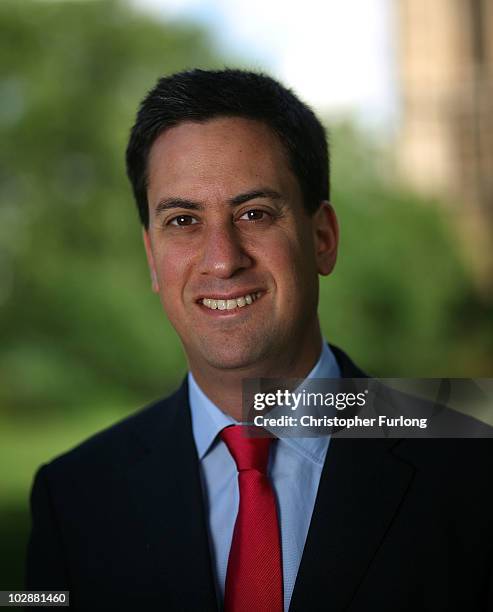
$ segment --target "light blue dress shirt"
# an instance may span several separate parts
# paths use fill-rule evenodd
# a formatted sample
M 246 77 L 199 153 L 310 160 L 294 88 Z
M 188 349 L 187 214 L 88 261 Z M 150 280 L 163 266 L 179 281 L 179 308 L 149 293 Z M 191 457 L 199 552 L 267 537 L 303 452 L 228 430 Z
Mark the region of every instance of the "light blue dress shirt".
M 199 459 L 201 476 L 207 514 L 209 538 L 218 594 L 223 602 L 228 559 L 239 502 L 239 495 L 236 465 L 226 446 L 218 435 L 222 429 L 237 422 L 223 412 L 201 391 L 192 374 L 188 373 L 189 395 L 193 433 Z M 288 610 L 310 523 L 323 466 L 329 443 L 329 436 L 302 438 L 287 437 L 278 439 L 271 447 L 268 471 L 276 497 L 279 516 L 283 565 L 284 611 Z M 340 371 L 334 355 L 327 344 L 323 343 L 320 358 L 307 378 L 340 378 Z

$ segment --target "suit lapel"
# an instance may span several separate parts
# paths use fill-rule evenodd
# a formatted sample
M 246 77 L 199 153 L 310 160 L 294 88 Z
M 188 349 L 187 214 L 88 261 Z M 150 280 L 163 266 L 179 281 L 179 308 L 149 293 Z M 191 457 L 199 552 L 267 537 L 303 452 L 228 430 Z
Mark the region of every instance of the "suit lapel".
M 149 408 L 151 418 L 141 420 L 146 425 L 138 432 L 142 448 L 140 456 L 133 464 L 128 473 L 136 516 L 143 530 L 146 548 L 156 573 L 157 589 L 162 589 L 164 601 L 168 602 L 168 609 L 216 611 L 217 607 L 197 455 L 194 443 L 188 405 L 188 391 L 186 381 L 175 395 Z
M 198 461 L 191 428 L 187 387 L 185 383 L 174 396 L 151 407 L 138 433 L 137 451 L 128 470 L 134 517 L 140 527 L 150 563 L 146 570 L 153 573 L 157 592 L 161 592 L 167 609 L 218 611 L 210 553 Z M 392 454 L 391 449 L 397 440 L 334 439 L 330 443 L 307 539 L 290 606 L 290 611 L 317 609 L 317 602 L 325 610 L 328 605 L 333 612 L 344 609 L 349 603 L 366 572 L 407 490 L 414 470 Z M 332 347 L 341 369 L 342 377 L 365 377 L 339 348 Z
M 413 468 L 393 457 L 389 447 L 397 442 L 384 439 L 332 439 L 329 448 L 319 487 L 317 498 L 293 595 L 290 610 L 308 610 L 307 602 L 319 602 L 323 609 L 329 608 L 335 612 L 346 608 L 365 574 L 407 490 L 414 472 Z
M 415 470 L 392 454 L 392 448 L 399 441 L 384 439 L 353 439 L 333 438 L 330 443 L 320 482 L 317 498 L 289 610 L 329 609 L 334 612 L 346 609 L 355 593 L 380 545 L 406 493 Z M 341 350 L 332 347 L 344 377 L 361 377 L 365 376 Z

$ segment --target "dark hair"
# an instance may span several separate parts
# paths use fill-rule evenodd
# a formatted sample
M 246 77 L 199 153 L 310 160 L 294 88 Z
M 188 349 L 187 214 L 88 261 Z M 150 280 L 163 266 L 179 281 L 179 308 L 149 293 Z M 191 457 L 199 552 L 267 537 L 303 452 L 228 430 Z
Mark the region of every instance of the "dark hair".
M 263 74 L 235 69 L 212 71 L 196 69 L 161 78 L 141 103 L 130 137 L 126 153 L 127 174 L 132 185 L 142 224 L 147 228 L 149 223 L 149 214 L 147 198 L 147 163 L 150 150 L 157 137 L 164 131 L 185 121 L 199 122 L 222 116 L 242 117 L 261 121 L 268 125 L 279 137 L 287 152 L 292 170 L 298 179 L 303 196 L 305 209 L 311 214 L 317 210 L 321 201 L 329 199 L 329 165 L 327 140 L 324 129 L 312 110 L 297 98 L 295 94 L 270 77 Z

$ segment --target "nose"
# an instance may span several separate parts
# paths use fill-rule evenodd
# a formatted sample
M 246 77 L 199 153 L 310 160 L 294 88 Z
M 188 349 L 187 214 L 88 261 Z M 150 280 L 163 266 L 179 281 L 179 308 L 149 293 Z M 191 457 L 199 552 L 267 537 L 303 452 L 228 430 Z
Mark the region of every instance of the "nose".
M 251 267 L 253 261 L 246 251 L 241 241 L 241 238 L 233 225 L 225 225 L 210 227 L 204 232 L 204 236 L 202 247 L 201 272 L 207 274 L 220 278 L 229 278 L 239 271 Z

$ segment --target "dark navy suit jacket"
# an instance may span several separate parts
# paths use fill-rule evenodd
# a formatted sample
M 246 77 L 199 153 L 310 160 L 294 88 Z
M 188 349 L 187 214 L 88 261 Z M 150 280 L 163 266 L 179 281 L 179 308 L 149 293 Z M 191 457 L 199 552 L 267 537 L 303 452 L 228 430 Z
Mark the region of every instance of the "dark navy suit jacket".
M 465 612 L 493 610 L 493 464 L 492 441 L 485 439 L 332 439 L 321 478 L 319 490 L 291 602 L 290 611 L 411 612 Z M 220 609 L 215 592 L 198 461 L 191 428 L 186 382 L 174 395 L 158 402 L 92 438 L 42 468 L 37 472 L 31 498 L 33 527 L 28 552 L 27 589 L 70 589 L 73 611 L 214 611 Z M 343 376 L 353 378 L 365 376 L 341 350 L 333 348 Z

